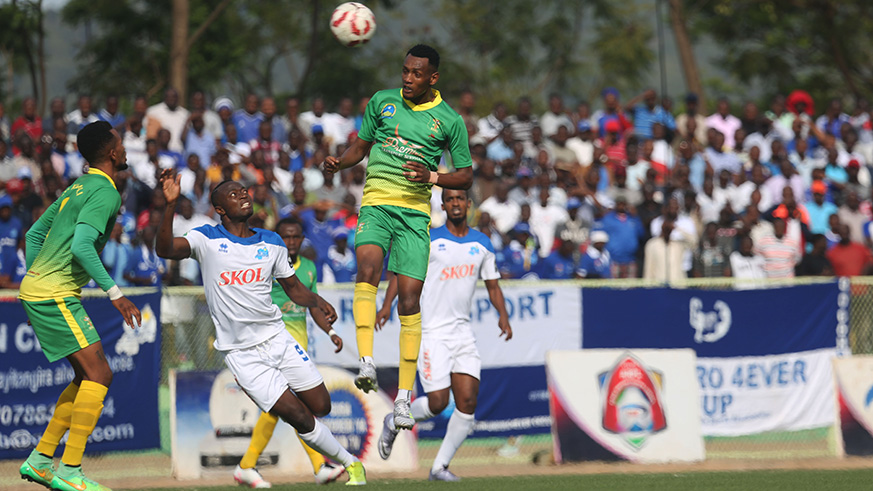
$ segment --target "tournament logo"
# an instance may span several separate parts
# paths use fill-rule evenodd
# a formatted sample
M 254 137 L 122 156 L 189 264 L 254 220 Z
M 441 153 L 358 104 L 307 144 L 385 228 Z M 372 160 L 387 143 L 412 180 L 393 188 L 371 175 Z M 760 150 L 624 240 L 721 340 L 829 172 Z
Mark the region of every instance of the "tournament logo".
M 380 117 L 383 119 L 389 119 L 393 118 L 396 112 L 396 108 L 394 104 L 389 103 L 384 105 L 380 112 Z
M 710 312 L 703 311 L 703 303 L 701 299 L 697 297 L 692 297 L 689 302 L 689 322 L 692 328 L 695 330 L 694 341 L 699 344 L 705 342 L 710 343 L 715 342 L 723 338 L 728 332 L 730 328 L 732 320 L 732 315 L 730 307 L 724 301 L 718 300 L 713 305 L 714 311 Z
M 663 377 L 661 373 L 647 368 L 631 354 L 624 354 L 612 369 L 599 375 L 603 413 L 602 418 L 602 426 L 606 431 L 620 435 L 634 451 L 641 449 L 652 434 L 665 430 L 667 426 L 665 414 L 660 395 L 663 385 Z
M 266 247 L 262 247 L 257 250 L 257 252 L 255 258 L 259 260 L 268 258 L 268 250 Z

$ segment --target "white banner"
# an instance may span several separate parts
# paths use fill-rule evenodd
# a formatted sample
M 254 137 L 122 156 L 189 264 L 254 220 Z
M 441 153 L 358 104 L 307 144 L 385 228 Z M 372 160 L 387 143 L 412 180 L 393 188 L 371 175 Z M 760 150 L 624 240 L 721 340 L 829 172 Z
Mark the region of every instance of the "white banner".
M 700 423 L 697 383 L 694 378 L 695 352 L 689 349 L 667 350 L 649 350 L 594 349 L 570 351 L 552 351 L 547 355 L 547 372 L 556 462 L 573 462 L 593 460 L 627 460 L 644 463 L 704 460 L 705 452 Z
M 543 286 L 502 285 L 513 332 L 513 339 L 505 343 L 497 326 L 498 314 L 491 304 L 486 289 L 480 285 L 476 290 L 472 304 L 471 321 L 484 368 L 515 366 L 536 366 L 545 364 L 545 352 L 555 349 L 577 349 L 581 347 L 581 295 L 578 286 L 544 283 Z M 344 340 L 345 347 L 340 354 L 333 354 L 334 348 L 328 337 L 309 321 L 310 342 L 308 351 L 319 364 L 334 365 L 355 368 L 359 365 L 352 308 L 353 296 L 353 285 L 339 288 L 323 289 L 319 293 L 337 309 L 338 318 L 333 327 Z M 378 366 L 397 366 L 399 358 L 399 325 L 395 306 L 390 321 L 375 336 L 374 357 Z M 377 308 L 381 308 L 384 297 L 381 291 L 377 298 Z
M 836 355 L 835 347 L 804 352 L 765 356 L 697 359 L 696 377 L 700 387 L 703 433 L 707 436 L 738 436 L 770 431 L 795 431 L 832 425 L 835 421 L 833 375 L 831 361 Z

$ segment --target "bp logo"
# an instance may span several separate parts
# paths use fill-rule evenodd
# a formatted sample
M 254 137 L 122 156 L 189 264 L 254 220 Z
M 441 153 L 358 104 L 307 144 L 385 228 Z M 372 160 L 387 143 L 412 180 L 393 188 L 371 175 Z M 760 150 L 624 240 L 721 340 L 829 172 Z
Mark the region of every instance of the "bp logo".
M 262 247 L 257 250 L 257 252 L 255 258 L 259 260 L 268 258 L 268 250 L 266 247 Z
M 627 353 L 622 356 L 612 369 L 599 375 L 599 385 L 601 390 L 602 426 L 606 431 L 622 436 L 626 443 L 635 451 L 643 447 L 649 438 L 667 427 L 666 418 L 660 395 L 663 385 L 663 377 L 661 373 L 647 368 L 631 354 Z
M 394 104 L 389 104 L 384 105 L 380 112 L 380 117 L 383 119 L 389 119 L 393 118 L 396 112 L 396 108 Z

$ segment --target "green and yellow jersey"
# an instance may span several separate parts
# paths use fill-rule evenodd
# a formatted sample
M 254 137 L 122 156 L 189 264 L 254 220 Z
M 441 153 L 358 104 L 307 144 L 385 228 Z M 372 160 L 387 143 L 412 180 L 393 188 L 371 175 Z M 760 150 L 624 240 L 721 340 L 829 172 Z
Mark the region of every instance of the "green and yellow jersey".
M 48 229 L 43 245 L 21 282 L 19 298 L 30 302 L 81 296 L 81 288 L 92 279 L 72 254 L 71 245 L 77 224 L 87 224 L 100 232 L 95 247 L 99 253 L 108 240 L 115 223 L 121 203 L 121 198 L 113 181 L 106 173 L 92 167 L 88 173 L 80 177 L 64 191 L 62 195 L 46 210 L 39 220 L 41 226 Z
M 377 92 L 370 100 L 366 108 L 358 138 L 373 143 L 369 156 L 362 206 L 391 205 L 417 210 L 430 215 L 431 183 L 412 183 L 403 176 L 403 165 L 410 161 L 420 162 L 432 171 L 436 172 L 443 151 L 449 150 L 456 169 L 472 166 L 468 136 L 462 117 L 443 101 L 439 92 L 434 89 L 435 101 L 416 105 L 402 97 L 401 89 L 391 89 Z
M 308 339 L 306 317 L 308 308 L 297 305 L 289 298 L 280 284 L 274 278 L 271 294 L 272 302 L 281 308 L 286 328 L 304 350 L 308 349 Z M 313 292 L 317 294 L 317 274 L 315 264 L 310 260 L 299 255 L 293 266 L 296 275 L 303 285 Z

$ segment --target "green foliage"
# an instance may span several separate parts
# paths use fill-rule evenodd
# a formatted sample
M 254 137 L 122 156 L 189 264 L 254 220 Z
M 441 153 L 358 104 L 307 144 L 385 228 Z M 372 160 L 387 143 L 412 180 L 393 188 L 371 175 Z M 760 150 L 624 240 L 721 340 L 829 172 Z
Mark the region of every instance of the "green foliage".
M 829 98 L 853 94 L 857 96 L 873 97 L 873 48 L 869 42 L 868 34 L 873 28 L 873 3 L 866 0 L 795 0 L 791 2 L 748 0 L 685 0 L 685 8 L 693 33 L 698 37 L 709 34 L 724 50 L 717 61 L 744 84 L 761 83 L 768 94 L 786 93 L 799 88 L 809 91 L 815 99 L 820 111 Z

